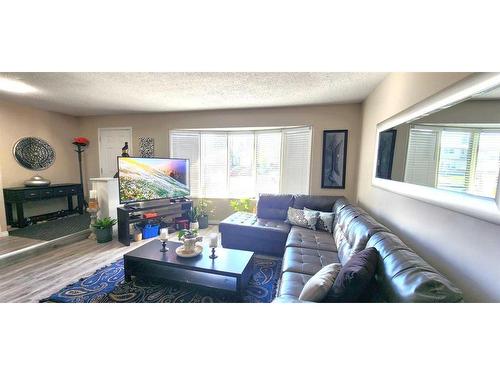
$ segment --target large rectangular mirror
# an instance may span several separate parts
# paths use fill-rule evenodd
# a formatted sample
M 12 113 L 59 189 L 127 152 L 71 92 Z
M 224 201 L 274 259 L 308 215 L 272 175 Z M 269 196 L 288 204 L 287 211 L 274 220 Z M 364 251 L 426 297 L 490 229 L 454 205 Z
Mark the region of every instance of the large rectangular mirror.
M 446 91 L 401 115 L 379 125 L 378 132 L 376 162 L 374 174 L 374 184 L 402 194 L 418 198 L 495 222 L 500 221 L 499 201 L 500 145 L 500 85 L 497 87 L 498 74 L 478 74 L 448 90 L 450 103 L 446 103 Z M 477 88 L 478 92 L 467 92 L 467 81 L 470 81 L 469 90 L 480 82 L 489 82 Z M 427 105 L 429 111 L 423 114 Z M 441 106 L 436 108 L 438 101 Z

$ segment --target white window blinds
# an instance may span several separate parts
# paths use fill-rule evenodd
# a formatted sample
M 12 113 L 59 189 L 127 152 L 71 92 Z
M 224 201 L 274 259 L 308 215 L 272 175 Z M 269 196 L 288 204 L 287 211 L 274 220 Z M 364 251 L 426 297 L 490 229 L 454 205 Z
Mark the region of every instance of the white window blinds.
M 281 192 L 296 193 L 307 193 L 309 189 L 309 170 L 311 146 L 311 128 L 301 128 L 259 131 L 170 131 L 170 143 L 171 157 L 182 158 L 187 158 L 191 160 L 190 174 L 191 188 L 191 196 L 195 197 L 220 198 L 256 197 L 260 193 L 277 193 Z
M 437 164 L 437 147 L 439 132 L 431 129 L 425 129 L 413 128 L 410 130 L 408 151 L 406 164 L 404 181 L 410 183 L 427 186 L 435 187 Z
M 311 143 L 311 128 L 299 128 L 301 129 L 283 130 L 283 162 L 281 188 L 281 193 L 307 194 L 309 191 L 309 173 L 310 165 Z
M 199 196 L 201 192 L 200 187 L 200 166 L 201 168 L 200 159 L 200 134 L 195 132 L 183 132 L 177 131 L 175 132 L 171 132 L 170 137 L 170 153 L 172 157 L 178 158 L 189 159 L 189 174 L 188 179 L 192 196 Z
M 495 197 L 498 182 L 500 166 L 500 131 L 491 131 L 485 130 L 479 134 L 478 150 L 474 172 L 473 183 L 469 192 L 476 195 L 493 198 Z
M 228 146 L 226 133 L 203 133 L 201 137 L 201 153 L 202 157 L 201 178 L 201 197 L 227 197 L 227 191 L 228 175 L 227 171 L 228 167 L 227 158 Z
M 442 130 L 440 137 L 440 144 L 439 163 L 437 177 L 437 187 L 439 188 L 461 192 L 465 192 L 469 186 L 471 170 L 470 171 L 473 143 L 473 135 L 471 131 L 451 130 Z
M 273 132 L 255 132 L 256 154 L 256 193 L 279 193 L 280 189 L 281 161 L 281 139 L 282 135 L 280 130 Z

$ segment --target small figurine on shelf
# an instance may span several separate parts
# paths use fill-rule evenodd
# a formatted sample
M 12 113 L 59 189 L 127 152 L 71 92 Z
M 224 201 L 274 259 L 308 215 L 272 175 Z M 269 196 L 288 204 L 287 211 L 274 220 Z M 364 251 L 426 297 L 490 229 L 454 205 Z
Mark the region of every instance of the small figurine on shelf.
M 125 142 L 124 146 L 122 148 L 122 152 L 121 156 L 124 157 L 130 157 L 129 152 L 128 154 L 129 147 L 128 142 Z M 114 178 L 118 178 L 118 176 L 119 172 L 117 171 L 113 177 Z

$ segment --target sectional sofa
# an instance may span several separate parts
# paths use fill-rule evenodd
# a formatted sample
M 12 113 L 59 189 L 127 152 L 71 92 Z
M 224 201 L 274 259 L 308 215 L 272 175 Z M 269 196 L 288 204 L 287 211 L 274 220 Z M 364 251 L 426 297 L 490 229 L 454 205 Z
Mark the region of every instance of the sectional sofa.
M 351 204 L 343 197 L 300 195 L 281 195 L 261 194 L 258 201 L 256 214 L 237 212 L 220 223 L 219 227 L 222 237 L 222 247 L 250 250 L 262 254 L 283 257 L 282 271 L 275 302 L 301 302 L 298 298 L 306 282 L 319 270 L 326 265 L 337 262 L 343 265 L 358 251 L 371 247 L 376 248 L 379 258 L 373 284 L 362 302 L 461 302 L 463 298 L 461 291 L 435 269 L 420 257 L 387 228 L 376 221 L 360 208 Z M 333 233 L 291 225 L 286 222 L 288 207 L 302 209 L 307 208 L 315 210 L 334 213 Z

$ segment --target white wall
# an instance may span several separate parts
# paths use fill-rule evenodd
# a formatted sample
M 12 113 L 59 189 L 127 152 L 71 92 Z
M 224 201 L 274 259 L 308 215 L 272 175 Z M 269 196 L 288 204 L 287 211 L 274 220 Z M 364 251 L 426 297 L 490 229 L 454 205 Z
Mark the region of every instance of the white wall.
M 375 150 L 376 125 L 388 118 L 465 77 L 466 73 L 393 73 L 388 76 L 367 99 L 363 106 L 363 115 L 358 184 L 358 204 L 391 229 L 419 254 L 463 290 L 466 301 L 500 302 L 500 226 L 428 204 L 371 186 Z

